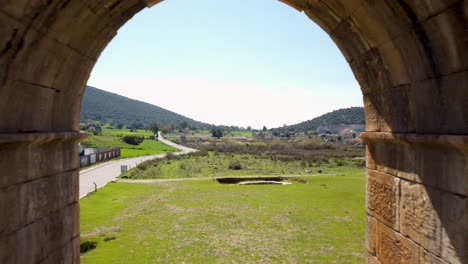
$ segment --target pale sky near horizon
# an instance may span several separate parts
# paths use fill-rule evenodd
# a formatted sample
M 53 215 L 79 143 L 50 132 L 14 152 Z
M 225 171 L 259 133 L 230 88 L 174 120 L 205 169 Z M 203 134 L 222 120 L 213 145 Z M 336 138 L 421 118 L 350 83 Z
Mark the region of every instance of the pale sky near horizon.
M 127 23 L 103 52 L 91 74 L 88 84 L 101 89 L 156 105 L 197 120 L 214 124 L 249 126 L 260 128 L 264 125 L 269 128 L 298 123 L 336 109 L 363 105 L 360 89 L 345 59 L 329 36 L 303 14 L 276 0 L 238 0 L 234 1 L 216 0 L 166 0 L 152 8 L 143 10 Z

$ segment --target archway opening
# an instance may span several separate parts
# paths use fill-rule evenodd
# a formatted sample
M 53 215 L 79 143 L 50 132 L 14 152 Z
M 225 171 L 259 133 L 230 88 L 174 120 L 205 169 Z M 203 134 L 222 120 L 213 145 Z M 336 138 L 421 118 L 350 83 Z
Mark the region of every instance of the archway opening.
M 441 262 L 466 263 L 466 216 L 467 112 L 466 104 L 467 58 L 466 38 L 467 2 L 462 0 L 426 2 L 390 1 L 362 1 L 284 0 L 290 5 L 305 13 L 328 33 L 344 54 L 361 86 L 367 118 L 367 132 L 363 135 L 368 145 L 367 166 L 368 260 L 372 262 L 393 263 Z M 4 217 L 1 221 L 1 261 L 7 263 L 62 262 L 71 258 L 78 264 L 78 170 L 77 143 L 82 137 L 79 133 L 79 109 L 86 81 L 97 58 L 122 25 L 139 11 L 160 1 L 141 0 L 127 1 L 20 1 L 6 0 L 0 8 L 1 31 L 0 50 L 1 165 L 8 172 L 0 181 Z M 23 248 L 31 249 L 25 255 Z M 427 217 L 419 217 L 421 211 Z
M 339 108 L 362 105 L 362 96 L 346 61 L 329 37 L 303 15 L 280 3 L 259 0 L 245 9 L 245 3 L 230 3 L 215 1 L 202 1 L 190 4 L 182 1 L 167 1 L 150 10 L 142 11 L 125 26 L 103 53 L 90 79 L 90 86 L 102 88 L 161 106 L 195 119 L 218 125 L 224 137 L 216 140 L 211 134 L 211 125 L 200 127 L 191 123 L 187 130 L 181 130 L 177 121 L 164 137 L 180 141 L 181 135 L 187 139 L 186 145 L 201 150 L 190 158 L 179 158 L 143 163 L 124 175 L 127 181 L 141 179 L 167 185 L 178 199 L 159 199 L 158 206 L 147 201 L 148 208 L 133 209 L 146 211 L 156 206 L 167 212 L 145 217 L 158 220 L 160 224 L 149 222 L 155 228 L 145 236 L 137 227 L 132 234 L 142 236 L 140 250 L 132 246 L 125 221 L 135 224 L 138 218 L 128 220 L 129 207 L 111 218 L 120 220 L 94 226 L 92 222 L 99 222 L 105 209 L 92 208 L 94 203 L 100 204 L 112 195 L 116 203 L 136 199 L 126 194 L 121 197 L 107 190 L 127 193 L 118 183 L 111 185 L 82 202 L 82 241 L 100 241 L 96 250 L 82 257 L 85 262 L 106 254 L 111 246 L 123 243 L 133 250 L 132 259 L 137 260 L 142 252 L 149 252 L 154 261 L 161 258 L 190 260 L 208 257 L 250 260 L 259 259 L 266 261 L 282 260 L 345 259 L 359 263 L 364 262 L 364 155 L 365 149 L 352 142 L 364 128 L 364 114 L 361 108 L 358 124 L 336 122 L 306 129 L 284 128 L 283 124 L 293 125 Z M 264 181 L 270 175 L 280 175 L 293 183 L 295 190 L 281 189 L 248 189 L 235 191 L 227 187 L 220 187 L 209 179 L 190 187 L 201 190 L 189 196 L 210 197 L 211 203 L 200 199 L 204 211 L 195 204 L 184 205 L 185 197 L 179 193 L 191 193 L 186 185 L 194 182 L 183 183 L 179 189 L 164 178 L 206 178 L 242 175 Z M 105 109 L 112 112 L 112 106 L 102 102 L 100 116 L 104 136 L 119 123 L 105 115 Z M 172 251 L 149 246 L 164 240 L 175 247 Z M 145 129 L 147 124 L 133 116 L 131 123 L 123 123 L 122 132 L 140 121 Z M 169 239 L 163 226 L 178 228 L 174 239 Z M 215 230 L 221 218 L 225 219 L 223 229 L 212 234 L 198 229 Z M 339 132 L 321 131 L 330 125 L 343 126 Z M 361 127 L 343 138 L 339 133 L 354 126 Z M 348 203 L 339 202 L 337 197 L 349 192 Z M 194 210 L 205 216 L 205 226 L 194 220 L 200 217 Z M 275 201 L 273 205 L 263 197 L 270 192 L 277 193 L 269 197 Z M 187 249 L 197 250 L 207 251 L 188 256 Z M 223 197 L 216 188 L 226 188 L 227 197 Z M 229 203 L 229 196 L 239 197 L 237 203 Z M 153 191 L 164 193 L 165 188 L 160 186 Z M 328 203 L 327 209 L 313 204 Z M 173 216 L 171 225 L 164 216 Z M 191 211 L 190 215 L 182 215 L 179 211 Z M 339 238 L 326 232 L 341 233 Z M 307 192 L 318 199 L 306 198 Z M 102 242 L 112 236 L 114 242 Z M 157 120 L 161 127 L 168 125 Z M 88 138 L 84 143 L 96 141 Z M 280 243 L 282 237 L 290 237 Z M 217 245 L 209 243 L 217 239 Z M 95 230 L 104 230 L 98 235 Z

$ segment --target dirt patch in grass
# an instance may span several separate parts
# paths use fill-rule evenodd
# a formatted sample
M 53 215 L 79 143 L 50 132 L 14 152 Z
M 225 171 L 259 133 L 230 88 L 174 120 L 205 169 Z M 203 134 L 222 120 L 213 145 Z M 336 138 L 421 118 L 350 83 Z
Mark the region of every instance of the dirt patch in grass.
M 288 177 L 277 176 L 273 176 L 275 177 L 221 177 L 215 178 L 217 182 L 221 183 L 222 184 L 237 184 L 243 182 L 250 181 L 248 182 L 255 181 L 274 181 L 281 182 L 288 179 L 286 178 Z

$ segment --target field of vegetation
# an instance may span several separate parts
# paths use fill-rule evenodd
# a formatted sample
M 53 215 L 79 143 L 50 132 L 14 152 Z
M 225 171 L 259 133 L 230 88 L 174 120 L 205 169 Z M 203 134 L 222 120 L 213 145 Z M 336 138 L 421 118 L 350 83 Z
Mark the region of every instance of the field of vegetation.
M 351 172 L 362 171 L 360 165 L 362 161 L 351 161 L 320 159 L 315 162 L 311 161 L 290 159 L 280 156 L 258 156 L 250 154 L 229 154 L 214 152 L 199 152 L 183 156 L 170 156 L 164 159 L 158 159 L 141 163 L 137 167 L 122 175 L 121 178 L 128 179 L 159 179 L 182 178 L 219 177 L 225 176 L 286 175 L 318 175 L 322 174 L 331 175 L 342 175 Z
M 340 174 L 349 170 L 362 170 L 365 164 L 363 159 L 364 149 L 351 146 L 339 145 L 332 143 L 326 143 L 314 138 L 291 142 L 280 140 L 263 140 L 242 142 L 228 139 L 201 141 L 195 140 L 186 145 L 201 151 L 184 156 L 169 155 L 166 159 L 157 159 L 145 162 L 121 176 L 127 179 L 178 178 L 189 178 L 231 176 L 267 175 L 288 175 L 333 174 Z
M 125 158 L 132 157 L 165 153 L 173 152 L 177 150 L 170 146 L 168 146 L 158 141 L 153 139 L 153 135 L 151 131 L 146 130 L 114 129 L 109 128 L 109 126 L 103 126 L 102 131 L 100 135 L 93 135 L 82 141 L 82 145 L 86 148 L 112 148 L 114 147 L 121 148 L 121 157 Z M 128 136 L 130 135 L 138 137 L 143 137 L 144 141 L 138 145 L 131 145 L 122 141 L 122 136 Z
M 163 181 L 151 184 L 112 183 L 96 193 L 81 200 L 81 221 L 82 247 L 96 248 L 82 255 L 82 263 L 287 263 L 364 263 L 365 211 L 365 181 L 364 170 L 356 170 L 337 175 L 305 176 L 306 181 L 298 181 L 291 185 L 262 185 L 246 186 L 221 184 L 211 180 L 181 181 Z

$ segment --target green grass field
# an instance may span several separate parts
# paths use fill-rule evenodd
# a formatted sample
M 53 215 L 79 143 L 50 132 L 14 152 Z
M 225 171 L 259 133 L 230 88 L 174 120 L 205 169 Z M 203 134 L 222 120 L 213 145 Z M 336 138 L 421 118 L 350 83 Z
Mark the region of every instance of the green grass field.
M 307 184 L 295 183 L 287 186 L 269 185 L 244 186 L 234 185 L 223 185 L 211 180 L 180 181 L 146 184 L 111 183 L 93 195 L 81 200 L 81 229 L 82 241 L 92 240 L 98 243 L 96 249 L 81 255 L 82 263 L 195 263 L 364 263 L 365 241 L 365 174 L 364 169 L 343 173 L 318 176 L 309 176 Z
M 140 145 L 136 146 L 128 144 L 122 141 L 119 137 L 115 136 L 104 135 L 100 136 L 94 135 L 85 139 L 82 144 L 86 147 L 97 148 L 105 148 L 116 147 L 121 148 L 121 157 L 127 158 L 128 157 L 134 157 L 138 156 L 158 154 L 177 151 L 176 149 L 170 146 L 168 146 L 158 141 L 149 139 L 145 139 Z

